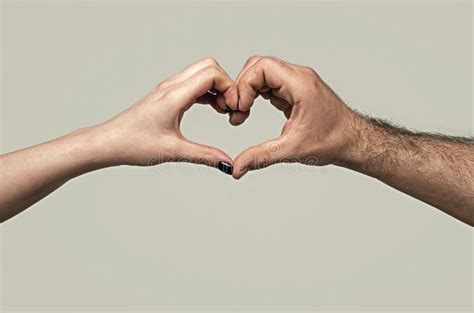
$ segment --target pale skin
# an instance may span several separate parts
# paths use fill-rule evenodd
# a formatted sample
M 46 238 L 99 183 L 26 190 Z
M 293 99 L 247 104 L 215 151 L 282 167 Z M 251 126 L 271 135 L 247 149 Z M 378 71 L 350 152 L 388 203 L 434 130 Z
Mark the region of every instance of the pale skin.
M 474 167 L 474 147 L 472 139 L 448 137 L 407 131 L 361 115 L 349 108 L 311 68 L 286 62 L 276 58 L 255 56 L 249 59 L 236 79 L 232 80 L 214 59 L 207 59 L 192 65 L 159 85 L 132 107 L 103 124 L 83 129 L 43 144 L 0 156 L 0 221 L 4 221 L 19 213 L 41 199 L 72 178 L 100 168 L 121 165 L 152 165 L 172 161 L 184 161 L 215 166 L 222 161 L 233 165 L 233 177 L 239 179 L 249 171 L 282 162 L 296 162 L 318 166 L 331 164 L 348 168 L 373 177 L 399 190 L 435 207 L 472 226 L 474 222 L 474 192 L 472 182 L 472 174 Z M 239 126 L 248 117 L 255 98 L 260 95 L 268 100 L 286 116 L 287 120 L 279 137 L 245 150 L 233 160 L 221 150 L 191 142 L 183 137 L 179 129 L 181 119 L 185 111 L 194 103 L 208 103 L 220 113 L 230 112 L 230 124 Z
M 0 221 L 4 221 L 21 212 L 53 191 L 72 178 L 88 172 L 111 166 L 126 165 L 152 165 L 174 161 L 183 161 L 203 164 L 215 167 L 221 161 L 232 164 L 232 159 L 224 152 L 218 149 L 191 142 L 182 135 L 179 128 L 184 113 L 195 103 L 208 103 L 220 113 L 226 113 L 227 107 L 237 109 L 238 94 L 236 84 L 213 59 L 206 59 L 188 67 L 181 72 L 157 85 L 151 92 L 131 107 L 105 123 L 91 127 L 81 129 L 60 138 L 35 146 L 0 156 Z M 213 90 L 216 96 L 207 91 Z

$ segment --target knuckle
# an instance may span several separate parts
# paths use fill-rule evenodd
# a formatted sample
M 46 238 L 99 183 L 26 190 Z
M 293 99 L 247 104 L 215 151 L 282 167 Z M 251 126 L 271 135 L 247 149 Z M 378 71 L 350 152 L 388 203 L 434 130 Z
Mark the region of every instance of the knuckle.
M 203 59 L 202 63 L 206 66 L 210 67 L 217 66 L 218 64 L 217 60 L 213 57 L 206 57 L 208 58 Z
M 269 55 L 265 57 L 277 63 L 283 63 L 283 61 L 279 58 L 275 56 Z
M 318 83 L 319 77 L 316 71 L 310 67 L 306 66 L 302 66 L 299 72 L 300 73 L 299 78 L 300 76 L 299 83 L 307 87 L 313 86 Z
M 267 57 L 263 57 L 259 58 L 256 62 L 256 64 L 261 65 L 263 65 L 268 64 L 269 60 L 269 58 Z
M 316 74 L 316 73 L 313 68 L 312 68 L 308 66 L 303 66 L 303 69 L 306 73 L 311 74 Z
M 222 97 L 227 100 L 232 99 L 238 97 L 238 91 L 235 85 L 230 85 L 230 82 L 229 84 L 225 90 L 223 92 Z M 230 102 L 232 102 L 231 100 Z
M 215 77 L 222 73 L 215 67 L 214 66 L 210 66 L 208 67 L 207 67 L 202 71 L 205 75 L 211 77 Z
M 246 65 L 252 63 L 253 63 L 259 60 L 260 58 L 261 60 L 261 56 L 258 55 L 254 55 L 252 56 L 246 61 Z
M 265 67 L 270 67 L 274 65 L 275 65 L 276 61 L 271 57 L 265 56 L 267 57 L 264 57 L 260 58 L 257 62 L 260 66 Z
M 304 66 L 304 71 L 313 78 L 315 79 L 318 78 L 318 75 L 316 71 L 312 68 L 308 66 Z

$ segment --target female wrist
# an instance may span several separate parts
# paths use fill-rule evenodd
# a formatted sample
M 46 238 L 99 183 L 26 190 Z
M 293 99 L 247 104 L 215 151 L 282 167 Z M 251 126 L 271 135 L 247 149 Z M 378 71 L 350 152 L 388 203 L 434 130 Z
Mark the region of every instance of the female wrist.
M 81 160 L 85 167 L 91 170 L 120 165 L 124 162 L 121 160 L 116 135 L 110 127 L 106 123 L 79 129 L 69 135 L 74 146 L 72 152 L 78 160 Z

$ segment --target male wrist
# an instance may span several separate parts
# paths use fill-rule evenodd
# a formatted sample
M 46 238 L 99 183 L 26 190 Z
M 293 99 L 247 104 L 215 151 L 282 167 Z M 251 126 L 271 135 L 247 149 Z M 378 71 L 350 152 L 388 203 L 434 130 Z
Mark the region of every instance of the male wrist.
M 373 125 L 361 115 L 355 112 L 354 112 L 343 131 L 344 142 L 339 154 L 336 157 L 333 163 L 335 165 L 357 170 L 361 169 L 365 166 L 369 152 L 370 146 L 369 139 L 373 133 Z

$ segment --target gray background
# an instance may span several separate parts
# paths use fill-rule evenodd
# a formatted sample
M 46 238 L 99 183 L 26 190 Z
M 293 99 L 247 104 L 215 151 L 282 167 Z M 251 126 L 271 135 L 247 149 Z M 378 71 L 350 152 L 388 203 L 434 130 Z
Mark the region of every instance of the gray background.
M 6 310 L 54 310 L 229 309 L 434 310 L 468 310 L 472 308 L 472 229 L 442 213 L 371 178 L 336 167 L 323 168 L 281 165 L 251 173 L 239 182 L 203 166 L 179 164 L 147 168 L 125 167 L 106 169 L 77 178 L 24 213 L 1 225 L 1 258 L 2 308 Z M 133 103 L 160 81 L 200 58 L 213 55 L 234 78 L 247 58 L 255 54 L 273 55 L 315 68 L 350 106 L 372 115 L 387 118 L 416 129 L 462 135 L 472 134 L 472 5 L 468 2 L 409 2 L 231 3 L 195 2 L 191 3 L 123 2 L 6 2 L 2 3 L 2 120 L 2 153 L 48 140 L 107 119 Z M 230 126 L 225 117 L 204 106 L 194 106 L 184 119 L 183 132 L 191 139 L 222 148 L 233 156 L 248 146 L 278 135 L 285 119 L 266 102 L 259 100 L 247 123 L 237 128 Z

